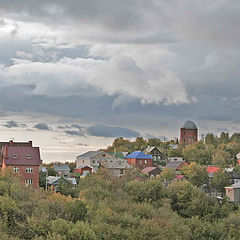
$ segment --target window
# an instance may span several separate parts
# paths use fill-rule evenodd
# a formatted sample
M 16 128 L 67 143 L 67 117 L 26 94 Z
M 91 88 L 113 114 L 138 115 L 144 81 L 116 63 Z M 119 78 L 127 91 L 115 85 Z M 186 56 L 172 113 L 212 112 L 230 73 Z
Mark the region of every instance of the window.
M 16 159 L 17 157 L 18 159 L 18 154 L 16 153 L 14 153 L 12 157 Z
M 123 169 L 120 169 L 120 174 L 123 174 Z
M 26 157 L 26 159 L 31 159 L 32 158 L 31 154 L 27 154 Z
M 95 160 L 92 160 L 92 163 L 95 164 Z
M 148 160 L 145 160 L 145 164 L 148 164 Z
M 25 184 L 29 184 L 29 185 L 33 184 L 33 180 L 31 179 L 25 179 Z
M 139 164 L 142 164 L 142 160 L 139 160 Z
M 18 173 L 19 172 L 19 168 L 17 167 L 13 167 L 13 169 L 14 173 Z
M 82 163 L 84 163 L 84 160 L 82 160 Z
M 32 173 L 33 171 L 34 170 L 30 167 L 29 167 L 27 168 L 26 169 L 26 173 Z
M 102 154 L 102 157 L 105 157 L 106 155 L 107 154 Z

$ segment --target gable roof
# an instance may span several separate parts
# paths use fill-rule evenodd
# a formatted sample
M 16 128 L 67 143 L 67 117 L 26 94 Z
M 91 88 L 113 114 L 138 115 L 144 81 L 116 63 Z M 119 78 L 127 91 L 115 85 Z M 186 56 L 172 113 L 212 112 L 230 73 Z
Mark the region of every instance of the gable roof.
M 213 173 L 218 171 L 219 169 L 219 167 L 213 166 L 208 166 L 207 169 L 208 174 L 209 173 Z
M 70 170 L 70 168 L 68 164 L 55 164 L 57 163 L 53 164 L 53 167 L 55 171 L 60 172 L 69 172 Z
M 172 170 L 176 170 L 184 163 L 185 163 L 189 164 L 185 161 L 172 161 L 168 163 L 164 166 L 166 167 L 174 169 Z
M 103 152 L 101 151 L 89 151 L 87 152 L 82 154 L 76 157 L 85 157 L 90 158 L 95 156 Z
M 124 159 L 125 159 L 124 153 L 122 152 L 106 152 L 113 156 L 117 158 Z
M 152 171 L 158 168 L 156 167 L 146 167 L 140 171 L 142 172 L 140 173 L 147 174 Z
M 3 150 L 4 159 L 4 163 L 7 165 L 20 165 L 37 166 L 41 165 L 42 162 L 40 158 L 40 154 L 39 147 L 21 146 L 4 146 L 4 152 Z M 26 158 L 27 155 L 31 154 L 31 158 Z M 12 155 L 17 154 L 17 158 L 12 157 L 14 156 Z
M 176 180 L 180 180 L 186 177 L 183 175 L 176 175 L 175 178 Z
M 224 188 L 231 188 L 235 189 L 240 188 L 240 182 L 238 182 L 230 186 Z
M 151 155 L 147 154 L 143 153 L 145 152 L 138 151 L 136 151 L 132 153 L 127 155 L 125 158 L 128 159 L 153 159 Z
M 151 150 L 152 152 L 155 148 L 160 154 L 162 154 L 160 150 L 156 147 L 148 147 L 143 151 L 146 153 L 151 153 Z

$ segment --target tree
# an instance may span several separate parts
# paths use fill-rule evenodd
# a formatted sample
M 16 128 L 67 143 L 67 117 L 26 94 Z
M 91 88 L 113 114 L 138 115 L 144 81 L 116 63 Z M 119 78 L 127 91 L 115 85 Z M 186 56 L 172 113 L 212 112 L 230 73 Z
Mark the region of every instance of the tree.
M 185 159 L 189 162 L 196 162 L 199 164 L 203 165 L 207 165 L 211 164 L 212 160 L 212 156 L 215 152 L 215 147 L 212 145 L 207 145 L 202 142 L 204 141 L 199 141 L 199 142 L 194 144 L 188 145 L 183 149 L 183 153 L 184 159 Z
M 218 170 L 220 171 L 215 172 L 212 180 L 211 187 L 214 187 L 215 188 L 223 194 L 225 192 L 225 188 L 223 188 L 230 185 L 230 182 L 228 174 L 222 170 Z
M 236 132 L 231 136 L 230 141 L 233 142 L 240 143 L 240 133 L 239 132 Z
M 183 168 L 183 172 L 186 178 L 194 185 L 199 187 L 203 185 L 204 184 L 208 183 L 208 174 L 205 166 L 202 166 L 194 162 L 193 161 L 190 165 Z
M 230 153 L 223 150 L 217 150 L 217 151 L 213 156 L 213 164 L 223 168 L 228 166 L 232 164 L 234 164 L 234 159 Z
M 215 146 L 215 148 L 218 144 L 218 141 L 216 136 L 212 133 L 208 133 L 205 138 L 205 143 L 207 144 L 211 144 Z
M 176 174 L 174 170 L 170 168 L 166 167 L 164 168 L 163 169 L 161 173 L 161 179 L 167 183 L 167 184 L 169 183 L 175 178 Z
M 222 132 L 220 136 L 219 141 L 221 143 L 225 143 L 225 144 L 230 142 L 229 135 L 229 133 Z
M 55 171 L 53 167 L 47 167 L 48 176 L 57 176 L 58 175 L 57 171 Z

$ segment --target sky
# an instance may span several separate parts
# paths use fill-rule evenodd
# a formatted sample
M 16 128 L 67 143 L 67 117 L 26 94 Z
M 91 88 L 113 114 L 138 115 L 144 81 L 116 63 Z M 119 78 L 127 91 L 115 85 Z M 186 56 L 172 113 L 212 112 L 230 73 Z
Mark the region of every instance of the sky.
M 156 137 L 163 139 L 170 139 L 179 136 L 179 129 L 183 122 L 189 119 L 194 121 L 198 127 L 200 136 L 210 132 L 218 134 L 222 131 L 232 133 L 240 130 L 240 98 L 239 94 L 240 84 L 240 1 L 232 0 L 204 0 L 200 1 L 184 0 L 87 0 L 54 0 L 50 1 L 44 0 L 0 0 L 0 127 L 1 141 L 12 139 L 16 141 L 26 141 L 33 140 L 33 144 L 40 147 L 43 161 L 74 161 L 76 156 L 89 150 L 96 150 L 110 145 L 115 138 L 121 136 L 131 139 L 141 136 L 145 138 Z

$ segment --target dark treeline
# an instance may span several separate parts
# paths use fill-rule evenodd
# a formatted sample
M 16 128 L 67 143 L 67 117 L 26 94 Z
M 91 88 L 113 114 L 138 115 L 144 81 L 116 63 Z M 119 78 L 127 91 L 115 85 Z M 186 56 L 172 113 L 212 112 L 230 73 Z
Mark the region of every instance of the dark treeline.
M 221 204 L 216 199 L 206 196 L 201 189 L 187 181 L 172 182 L 167 188 L 161 178 L 145 181 L 139 181 L 133 180 L 139 173 L 135 170 L 130 171 L 123 179 L 111 179 L 103 169 L 96 174 L 92 174 L 81 180 L 76 190 L 77 194 L 75 198 L 50 191 L 46 191 L 42 189 L 36 190 L 22 186 L 17 180 L 10 175 L 0 177 L 0 233 L 1 239 L 56 240 L 140 240 L 163 240 L 176 239 L 180 240 L 213 239 L 239 239 L 240 229 L 240 214 L 238 207 L 223 200 Z

